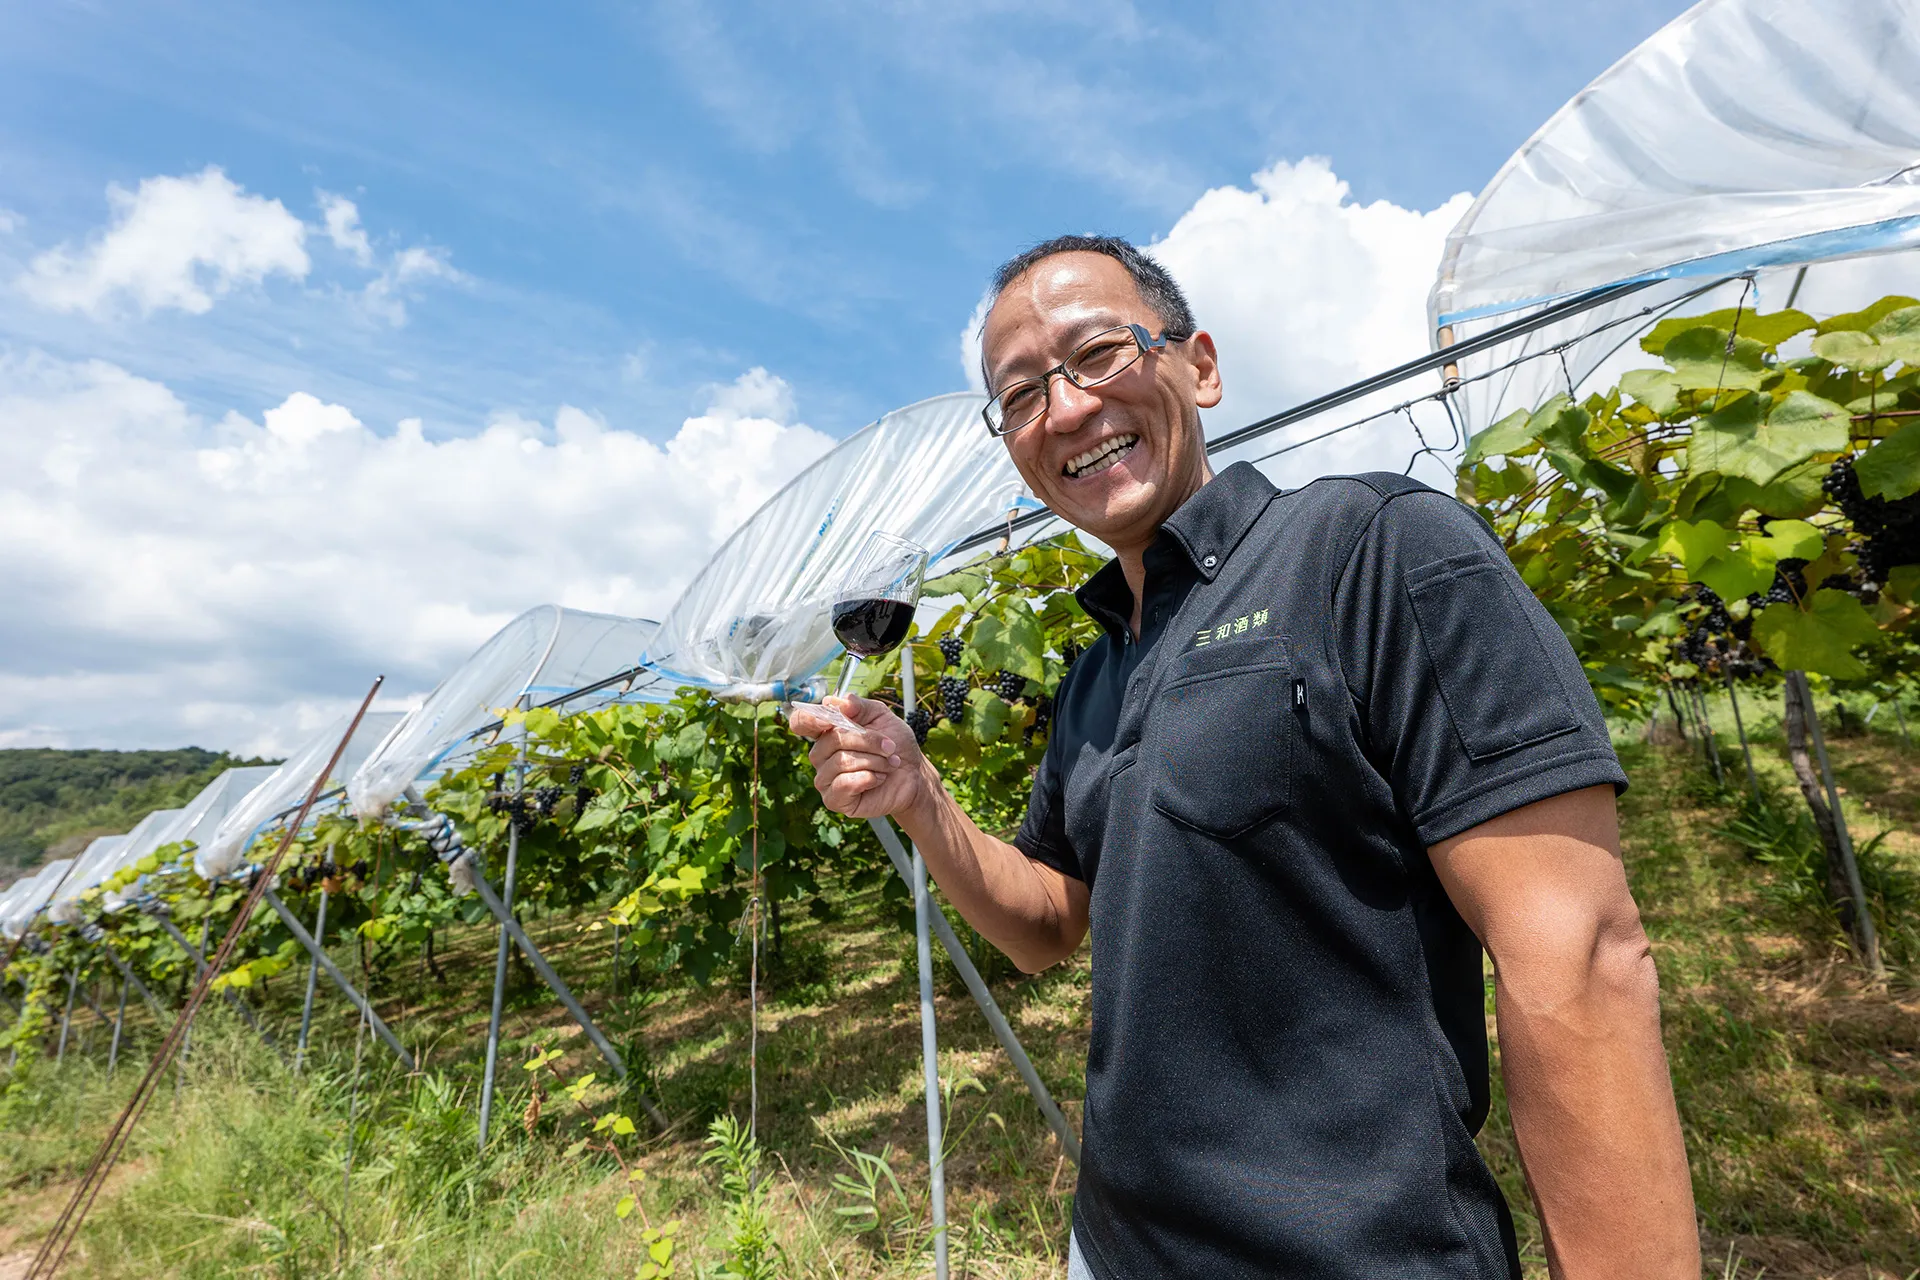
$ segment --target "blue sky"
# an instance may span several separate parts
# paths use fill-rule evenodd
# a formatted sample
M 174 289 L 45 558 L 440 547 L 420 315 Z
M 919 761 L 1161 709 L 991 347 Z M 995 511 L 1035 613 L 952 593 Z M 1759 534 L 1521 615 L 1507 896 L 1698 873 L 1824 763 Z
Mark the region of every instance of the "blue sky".
M 346 398 L 378 420 L 421 414 L 442 431 L 504 406 L 538 414 L 563 400 L 589 403 L 638 430 L 675 424 L 704 386 L 760 364 L 788 379 L 814 423 L 837 435 L 894 405 L 957 385 L 956 335 L 992 266 L 1018 246 L 1067 228 L 1155 238 L 1206 188 L 1239 182 L 1273 160 L 1325 155 L 1358 199 L 1425 209 L 1481 184 L 1524 136 L 1582 84 L 1675 12 L 1672 2 L 1269 4 L 538 5 L 334 3 L 14 4 L 0 23 L 0 204 L 18 213 L 32 248 L 82 237 L 102 222 L 105 185 L 220 166 L 239 184 L 311 218 L 316 187 L 351 196 L 375 239 L 439 245 L 472 281 L 413 308 L 405 331 L 336 332 L 335 317 L 239 306 L 168 332 L 54 331 L 11 315 L 12 336 L 165 376 L 201 408 L 255 412 L 281 399 L 286 367 L 302 369 L 314 394 Z
M 513 613 L 544 600 L 656 617 L 727 530 L 830 442 L 896 406 L 966 384 L 961 335 L 991 268 L 1022 246 L 1060 231 L 1103 230 L 1158 244 L 1229 354 L 1228 426 L 1419 352 L 1420 307 L 1444 230 L 1514 147 L 1587 81 L 1679 11 L 1671 0 L 1283 5 L 680 3 L 504 5 L 19 0 L 0 7 L 0 551 L 0 584 L 15 606 L 0 624 L 0 745 L 204 745 L 275 751 L 341 706 L 376 668 L 416 695 Z M 1403 465 L 1399 440 L 1379 459 L 1327 455 L 1314 466 Z

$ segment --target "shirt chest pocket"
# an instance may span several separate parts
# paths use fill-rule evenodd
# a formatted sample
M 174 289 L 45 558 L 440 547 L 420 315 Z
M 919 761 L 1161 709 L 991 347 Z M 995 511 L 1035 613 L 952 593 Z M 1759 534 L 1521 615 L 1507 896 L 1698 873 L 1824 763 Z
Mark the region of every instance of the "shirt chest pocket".
M 1277 817 L 1291 801 L 1296 729 L 1292 671 L 1285 637 L 1276 636 L 1209 646 L 1183 655 L 1169 671 L 1143 724 L 1139 760 L 1148 771 L 1149 796 L 1155 808 L 1180 824 L 1224 840 L 1244 835 Z

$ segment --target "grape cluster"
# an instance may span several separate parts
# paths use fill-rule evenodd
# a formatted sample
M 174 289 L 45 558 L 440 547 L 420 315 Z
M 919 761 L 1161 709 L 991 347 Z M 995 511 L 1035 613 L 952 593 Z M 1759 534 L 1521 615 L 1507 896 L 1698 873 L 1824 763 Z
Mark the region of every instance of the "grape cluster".
M 1060 653 L 1061 659 L 1066 666 L 1071 667 L 1083 650 L 1081 645 L 1073 641 L 1068 641 L 1061 646 Z
M 551 812 L 551 806 L 537 814 L 524 795 L 509 795 L 497 791 L 488 797 L 486 807 L 490 812 L 507 815 L 512 829 L 523 836 L 529 833 L 538 821 L 538 817 Z M 542 788 L 536 792 L 536 798 L 549 788 Z
M 923 708 L 916 707 L 906 714 L 905 721 L 912 730 L 918 743 L 923 745 L 934 722 L 934 718 L 931 712 Z
M 968 685 L 965 679 L 950 674 L 941 676 L 937 684 L 940 713 L 945 719 L 958 723 L 964 715 L 967 705 Z
M 1856 537 L 1853 546 L 1865 585 L 1860 594 L 1875 597 L 1893 568 L 1920 562 L 1920 492 L 1894 501 L 1863 495 L 1851 456 L 1836 460 L 1823 481 L 1823 490 L 1852 526 Z
M 1764 593 L 1754 592 L 1746 597 L 1749 608 L 1756 611 L 1774 603 L 1795 604 L 1806 597 L 1808 590 L 1802 571 L 1810 561 L 1798 558 L 1783 558 L 1777 562 L 1775 576 L 1768 590 Z
M 1042 695 L 1036 700 L 1034 718 L 1024 731 L 1023 741 L 1030 744 L 1036 733 L 1044 733 L 1050 725 L 1053 711 L 1053 700 L 1050 696 Z
M 1021 698 L 1024 694 L 1027 682 L 1025 677 L 1002 669 L 995 676 L 988 686 L 991 690 L 1004 700 L 1011 703 Z
M 570 769 L 567 779 L 567 786 L 578 786 L 584 781 L 586 766 L 583 762 L 576 762 Z
M 1696 584 L 1691 598 L 1705 610 L 1696 616 L 1688 631 L 1673 647 L 1676 660 L 1691 664 L 1704 673 L 1744 678 L 1761 674 L 1771 668 L 1771 663 L 1755 654 L 1748 644 L 1751 628 L 1751 618 L 1734 619 L 1721 598 L 1704 584 Z M 1764 597 L 1749 597 L 1749 603 Z
M 563 793 L 563 788 L 557 785 L 548 785 L 537 788 L 534 793 L 534 802 L 536 811 L 540 817 L 550 816 Z
M 964 646 L 958 636 L 950 634 L 940 638 L 936 645 L 949 667 L 956 666 L 960 663 Z

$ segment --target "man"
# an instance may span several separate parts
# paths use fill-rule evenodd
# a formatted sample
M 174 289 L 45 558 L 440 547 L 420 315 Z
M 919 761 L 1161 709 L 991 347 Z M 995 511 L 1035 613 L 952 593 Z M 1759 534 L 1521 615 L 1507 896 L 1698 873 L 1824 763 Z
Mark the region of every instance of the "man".
M 1577 660 L 1482 523 L 1458 502 L 1394 474 L 1331 478 L 1282 493 L 1246 464 L 1211 474 L 1198 415 L 1222 397 L 1216 349 L 1165 270 L 1121 240 L 1067 236 L 1020 255 L 1000 271 L 982 336 L 990 422 L 1036 497 L 1117 555 L 1078 594 L 1106 634 L 1064 678 L 1025 822 L 1011 845 L 983 832 L 960 810 L 902 722 L 876 701 L 843 700 L 852 729 L 800 710 L 824 802 L 851 817 L 893 816 L 916 843 L 950 902 L 1027 972 L 1071 955 L 1092 924 L 1092 1032 L 1070 1274 L 1101 1280 L 1262 1277 L 1519 1277 L 1508 1209 L 1471 1140 L 1490 1108 L 1480 949 L 1492 954 L 1506 1095 L 1556 1278 L 1699 1277 L 1698 1245 L 1685 1155 L 1659 1033 L 1655 970 L 1618 854 L 1615 795 L 1626 783 Z

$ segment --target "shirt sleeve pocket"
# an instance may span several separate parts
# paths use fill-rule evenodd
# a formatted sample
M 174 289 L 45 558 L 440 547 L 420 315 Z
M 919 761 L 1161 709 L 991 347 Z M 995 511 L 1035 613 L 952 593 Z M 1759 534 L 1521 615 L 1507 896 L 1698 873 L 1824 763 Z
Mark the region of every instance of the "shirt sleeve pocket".
M 1405 580 L 1417 626 L 1444 705 L 1469 759 L 1479 762 L 1579 728 L 1579 721 L 1538 630 L 1519 583 L 1511 568 L 1484 550 L 1474 550 L 1407 571 Z
M 1153 806 L 1175 821 L 1221 840 L 1241 836 L 1273 819 L 1287 806 L 1291 795 L 1294 733 L 1291 678 L 1284 637 L 1259 642 L 1224 645 L 1190 653 L 1159 692 L 1141 740 L 1140 761 L 1148 766 Z

